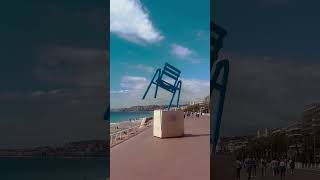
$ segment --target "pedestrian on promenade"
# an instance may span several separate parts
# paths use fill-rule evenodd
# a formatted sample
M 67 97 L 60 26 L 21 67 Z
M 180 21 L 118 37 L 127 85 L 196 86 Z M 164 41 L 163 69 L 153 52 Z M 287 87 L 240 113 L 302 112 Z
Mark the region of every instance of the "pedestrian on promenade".
M 284 159 L 282 159 L 279 164 L 280 170 L 280 177 L 281 179 L 285 179 L 286 164 Z
M 236 167 L 236 179 L 240 180 L 240 176 L 242 167 L 242 161 L 241 163 L 240 158 L 237 158 L 235 165 Z
M 260 161 L 261 175 L 262 177 L 266 176 L 266 172 L 267 164 L 266 160 L 263 158 L 262 157 Z
M 253 158 L 252 161 L 252 171 L 253 169 L 252 176 L 255 177 L 256 177 L 257 161 L 256 158 Z
M 289 164 L 291 171 L 291 175 L 295 174 L 294 173 L 295 164 L 294 160 L 291 160 L 290 159 Z
M 245 162 L 246 168 L 247 170 L 248 180 L 250 180 L 252 175 L 252 158 L 250 157 L 246 159 Z
M 271 169 L 272 167 L 273 176 L 276 176 L 277 174 L 277 161 L 274 157 L 273 160 L 271 162 Z
M 275 161 L 275 174 L 276 176 L 280 174 L 279 165 L 280 161 L 281 160 L 277 159 Z

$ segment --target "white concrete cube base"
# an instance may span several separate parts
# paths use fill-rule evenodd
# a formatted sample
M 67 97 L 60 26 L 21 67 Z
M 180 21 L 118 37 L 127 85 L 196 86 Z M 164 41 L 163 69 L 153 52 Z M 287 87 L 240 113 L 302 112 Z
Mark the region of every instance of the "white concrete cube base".
M 153 136 L 161 138 L 175 137 L 179 137 L 184 135 L 184 115 L 183 111 L 172 111 L 160 110 L 156 110 L 154 111 L 153 130 Z

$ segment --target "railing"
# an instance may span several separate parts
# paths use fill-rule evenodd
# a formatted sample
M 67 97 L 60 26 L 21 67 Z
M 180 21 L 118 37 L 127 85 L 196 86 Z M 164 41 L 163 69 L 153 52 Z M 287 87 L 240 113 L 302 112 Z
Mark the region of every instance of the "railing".
M 142 130 L 151 126 L 152 123 L 150 123 L 141 128 L 141 125 L 134 126 L 130 128 L 126 129 L 110 134 L 110 145 L 111 147 L 116 144 L 122 141 L 130 138 L 130 136 L 137 134 Z

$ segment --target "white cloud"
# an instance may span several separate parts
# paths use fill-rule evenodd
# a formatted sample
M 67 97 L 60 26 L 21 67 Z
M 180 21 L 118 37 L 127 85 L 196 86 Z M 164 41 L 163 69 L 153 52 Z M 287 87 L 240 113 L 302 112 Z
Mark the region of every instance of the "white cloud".
M 182 89 L 181 100 L 188 101 L 186 102 L 191 101 L 200 100 L 210 94 L 210 81 L 208 80 L 189 79 L 188 79 L 182 79 Z
M 164 38 L 160 33 L 154 26 L 151 21 L 149 15 L 146 10 L 141 3 L 140 0 L 110 0 L 110 31 L 120 37 L 132 42 L 138 43 L 143 42 L 152 43 L 160 41 Z
M 202 30 L 198 30 L 196 33 L 196 39 L 199 40 L 209 40 L 210 36 L 210 35 L 209 31 Z
M 121 89 L 119 90 L 111 90 L 110 93 L 113 94 L 121 94 L 134 93 L 141 92 L 141 90 L 145 90 L 147 85 L 148 81 L 145 77 L 133 76 L 123 76 L 120 83 Z
M 110 95 L 111 94 L 121 93 L 119 94 L 123 93 L 128 93 L 130 91 L 128 90 L 119 90 L 117 91 L 114 90 L 110 91 Z
M 171 46 L 171 50 L 172 54 L 173 54 L 177 57 L 183 59 L 191 57 L 191 56 L 193 53 L 189 48 L 176 44 L 172 44 Z
M 175 43 L 171 45 L 171 53 L 176 57 L 179 59 L 187 61 L 194 64 L 198 63 L 202 63 L 201 62 L 206 59 L 198 57 L 194 51 L 187 47 L 181 46 L 183 45 L 175 44 Z
M 125 63 L 123 63 L 125 66 L 131 69 L 135 69 L 141 71 L 150 73 L 154 73 L 155 72 L 155 68 L 153 68 L 153 67 L 142 64 L 132 65 Z
M 125 88 L 129 90 L 130 91 L 134 91 L 141 90 L 145 88 L 148 82 L 146 78 L 145 77 L 133 76 L 124 76 L 122 79 L 120 84 L 122 88 Z
M 50 90 L 36 90 L 31 92 L 30 95 L 33 97 L 41 96 L 56 95 L 63 95 L 67 93 L 67 89 L 54 89 Z
M 47 93 L 47 92 L 40 90 L 38 90 L 33 92 L 32 91 L 31 96 L 40 96 L 48 94 Z

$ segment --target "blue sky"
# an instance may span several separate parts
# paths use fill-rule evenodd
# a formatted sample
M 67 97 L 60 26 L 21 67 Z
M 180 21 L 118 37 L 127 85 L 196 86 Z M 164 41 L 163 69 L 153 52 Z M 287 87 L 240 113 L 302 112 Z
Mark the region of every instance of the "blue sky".
M 155 69 L 162 68 L 166 61 L 182 70 L 181 76 L 183 83 L 181 98 L 182 103 L 201 99 L 209 94 L 209 65 L 210 61 L 209 49 L 210 37 L 209 33 L 210 21 L 210 1 L 208 0 L 197 3 L 191 0 L 181 1 L 173 1 L 165 0 L 157 1 L 145 0 L 141 1 L 137 0 L 110 0 L 110 7 L 110 78 L 111 108 L 126 107 L 134 105 L 147 104 L 167 104 L 169 95 L 163 91 L 157 100 L 150 98 L 144 101 L 140 100 L 146 87 L 154 73 Z M 154 92 L 152 88 L 150 92 Z

